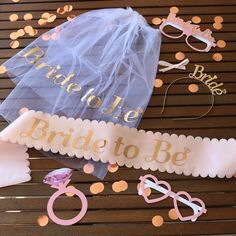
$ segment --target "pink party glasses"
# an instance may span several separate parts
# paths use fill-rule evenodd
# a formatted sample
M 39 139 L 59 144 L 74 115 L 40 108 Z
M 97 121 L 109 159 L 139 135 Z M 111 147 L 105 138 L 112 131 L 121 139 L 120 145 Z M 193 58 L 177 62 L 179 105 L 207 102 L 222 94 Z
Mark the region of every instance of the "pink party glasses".
M 154 175 L 148 174 L 149 175 L 142 176 L 139 178 L 141 182 L 140 183 L 139 195 L 142 195 L 147 203 L 156 203 L 161 201 L 169 197 L 172 197 L 173 199 L 174 206 L 176 213 L 178 217 L 181 221 L 186 221 L 190 220 L 194 222 L 195 221 L 196 221 L 199 216 L 207 212 L 204 202 L 198 198 L 192 198 L 187 192 L 181 191 L 175 193 L 171 191 L 171 186 L 166 181 L 162 181 L 158 180 Z M 185 216 L 183 216 L 180 212 L 178 204 L 178 201 L 192 208 L 193 212 L 193 215 Z M 153 189 L 163 194 L 162 196 L 151 199 L 150 199 L 146 196 L 145 191 L 146 187 L 147 188 Z
M 162 19 L 162 24 L 160 25 L 160 29 L 161 33 L 167 37 L 175 39 L 181 38 L 183 35 L 187 35 L 185 40 L 188 46 L 192 48 L 194 50 L 200 52 L 208 52 L 211 48 L 216 46 L 214 37 L 212 37 L 212 31 L 208 29 L 204 30 L 206 31 L 201 31 L 199 25 L 191 24 L 191 20 L 186 22 L 182 19 L 178 17 L 177 18 L 175 13 L 169 13 L 167 19 Z M 171 26 L 175 29 L 177 29 L 179 33 L 178 35 L 174 35 L 166 31 L 167 26 Z M 193 37 L 202 43 L 203 43 L 204 46 L 197 44 L 193 44 L 190 40 L 191 37 Z M 196 46 L 193 45 L 198 45 Z

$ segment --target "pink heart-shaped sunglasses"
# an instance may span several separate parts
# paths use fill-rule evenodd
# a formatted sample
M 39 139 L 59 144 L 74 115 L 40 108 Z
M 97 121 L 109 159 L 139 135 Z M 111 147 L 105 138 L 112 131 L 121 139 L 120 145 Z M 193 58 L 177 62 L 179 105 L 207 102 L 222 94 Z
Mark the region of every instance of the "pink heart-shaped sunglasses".
M 201 199 L 197 198 L 192 198 L 187 192 L 181 191 L 175 193 L 171 191 L 171 186 L 166 181 L 162 181 L 158 180 L 154 175 L 148 174 L 149 175 L 142 176 L 139 178 L 141 182 L 140 181 L 140 185 L 139 194 L 142 195 L 147 203 L 155 203 L 163 200 L 169 197 L 172 197 L 173 199 L 174 206 L 176 213 L 178 217 L 181 221 L 186 221 L 191 220 L 192 222 L 196 221 L 199 216 L 207 212 L 204 202 Z M 178 201 L 179 201 L 188 206 L 192 208 L 193 212 L 193 215 L 186 216 L 182 216 L 179 209 L 178 205 Z M 162 193 L 163 195 L 154 199 L 150 199 L 146 196 L 145 191 L 146 188 L 154 189 L 157 191 Z

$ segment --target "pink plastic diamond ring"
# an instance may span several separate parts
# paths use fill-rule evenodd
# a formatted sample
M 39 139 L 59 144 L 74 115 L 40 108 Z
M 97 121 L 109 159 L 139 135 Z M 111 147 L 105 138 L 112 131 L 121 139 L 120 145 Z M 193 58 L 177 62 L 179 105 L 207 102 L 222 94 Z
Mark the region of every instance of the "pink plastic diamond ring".
M 47 211 L 50 218 L 53 222 L 57 224 L 66 226 L 67 225 L 71 225 L 76 223 L 82 219 L 86 213 L 87 212 L 88 204 L 87 198 L 85 196 L 81 191 L 71 186 L 66 187 L 70 181 L 72 170 L 71 170 L 67 168 L 64 168 L 51 172 L 44 178 L 44 182 L 51 185 L 51 187 L 58 189 L 50 198 L 47 205 Z M 71 219 L 66 220 L 58 218 L 55 214 L 53 208 L 54 201 L 61 195 L 67 193 L 71 193 L 78 196 L 80 198 L 82 205 L 81 209 L 78 215 Z M 55 181 L 56 178 L 56 183 Z

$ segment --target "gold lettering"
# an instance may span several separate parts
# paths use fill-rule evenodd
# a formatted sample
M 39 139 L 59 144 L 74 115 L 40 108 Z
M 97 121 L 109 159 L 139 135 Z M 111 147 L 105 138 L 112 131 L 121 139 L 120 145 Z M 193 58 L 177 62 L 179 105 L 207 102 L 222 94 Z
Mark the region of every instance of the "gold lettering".
M 177 166 L 181 166 L 185 164 L 184 163 L 183 161 L 187 159 L 187 153 L 190 153 L 190 150 L 188 148 L 184 148 L 184 152 L 178 152 L 174 154 L 172 160 L 173 164 Z
M 104 151 L 105 150 L 100 150 L 100 151 L 97 149 L 104 149 L 105 145 L 106 147 L 107 141 L 108 140 L 99 139 L 95 141 L 92 146 L 92 149 L 94 153 L 103 153 Z M 103 142 L 100 144 L 98 143 Z
M 93 135 L 93 131 L 91 130 L 90 129 L 87 135 L 88 136 L 79 136 L 74 139 L 72 143 L 72 147 L 76 149 L 83 149 L 84 151 L 88 151 L 89 149 L 89 144 Z M 81 142 L 82 141 L 84 143 L 80 146 L 78 146 L 80 140 Z
M 102 104 L 102 100 L 98 97 L 93 95 L 89 97 L 87 101 L 87 105 L 91 107 L 96 109 L 97 108 Z M 91 105 L 91 102 L 95 99 L 97 99 L 97 102 L 93 105 Z
M 51 131 L 51 132 L 48 137 L 47 142 L 50 143 L 53 141 L 55 137 L 59 135 L 64 138 L 62 144 L 64 147 L 68 147 L 68 143 L 71 137 L 71 134 L 66 134 L 63 132 L 59 132 Z M 69 131 L 70 133 L 74 131 L 74 129 L 69 129 Z
M 139 148 L 137 146 L 133 145 L 129 145 L 125 147 L 124 152 L 124 156 L 128 159 L 134 159 L 139 153 Z M 132 155 L 129 156 L 128 154 L 130 149 L 133 148 L 134 151 Z
M 66 77 L 65 75 L 59 74 L 53 77 L 53 82 L 56 84 L 60 85 L 61 88 L 63 88 L 65 84 L 71 80 L 75 75 L 76 74 L 70 74 L 70 75 Z M 60 77 L 63 77 L 63 81 L 59 82 L 58 83 L 58 79 L 62 78 Z
M 189 74 L 190 79 L 191 78 L 194 78 L 200 80 L 200 79 L 203 75 L 204 67 L 200 65 L 195 64 L 195 68 L 194 72 Z M 197 73 L 199 73 L 198 77 L 197 75 L 196 77 Z
M 121 101 L 123 99 L 121 97 L 114 95 L 116 98 L 111 107 L 106 111 L 106 109 L 104 109 L 102 110 L 103 114 L 111 114 Z
M 139 114 L 143 112 L 143 110 L 139 108 L 136 110 L 132 111 L 128 111 L 124 116 L 124 120 L 127 122 L 134 122 L 139 115 Z M 129 120 L 129 119 L 133 119 L 134 120 Z M 133 112 L 133 116 L 132 114 Z
M 78 84 L 74 83 L 70 83 L 67 87 L 66 91 L 69 93 L 72 93 L 73 94 L 81 90 L 81 86 Z
M 222 90 L 218 88 L 213 90 L 213 95 L 220 95 L 228 93 L 227 92 L 227 90 L 225 89 Z
M 167 142 L 169 141 L 159 140 L 155 139 L 156 143 L 157 141 L 154 152 L 152 156 L 149 156 L 145 157 L 145 160 L 148 162 L 150 162 L 154 160 L 160 163 L 164 163 L 169 161 L 171 158 L 171 154 L 168 152 L 171 148 L 171 143 Z M 160 159 L 158 155 L 161 153 L 164 153 L 164 160 L 162 161 L 158 159 Z M 160 149 L 164 146 L 163 145 L 167 146 L 163 149 Z
M 40 47 L 36 46 L 35 48 L 31 49 L 27 52 L 22 55 L 23 54 L 19 54 L 23 57 L 31 64 L 35 64 L 39 59 L 45 55 L 45 53 Z M 33 57 L 34 55 L 34 59 L 33 60 L 29 60 L 28 57 L 32 55 Z M 39 51 L 42 53 L 40 54 L 36 54 L 36 52 L 37 52 Z
M 123 152 L 118 153 L 120 149 L 120 146 L 125 144 L 121 142 L 124 140 L 122 139 L 124 138 L 120 137 L 116 140 L 118 141 L 113 142 L 116 144 L 114 150 L 113 154 L 116 156 L 120 156 L 122 153 Z
M 47 121 L 34 117 L 33 118 L 34 122 L 31 128 L 28 132 L 21 132 L 20 135 L 22 137 L 29 137 L 33 139 L 34 140 L 39 140 L 45 138 L 47 134 L 47 130 L 45 130 L 49 127 L 49 123 Z M 35 136 L 33 136 L 34 134 L 35 131 Z
M 54 68 L 50 65 L 45 63 L 46 62 L 43 62 L 41 63 L 35 67 L 37 70 L 38 70 L 44 67 L 47 67 L 51 70 L 46 74 L 46 78 L 51 78 L 49 77 L 57 71 L 57 70 L 61 68 L 58 64 L 56 68 Z

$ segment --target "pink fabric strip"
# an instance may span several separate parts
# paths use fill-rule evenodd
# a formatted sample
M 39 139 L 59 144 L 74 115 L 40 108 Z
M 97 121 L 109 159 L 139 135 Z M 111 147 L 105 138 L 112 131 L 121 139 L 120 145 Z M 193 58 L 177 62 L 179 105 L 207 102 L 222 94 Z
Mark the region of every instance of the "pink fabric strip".
M 222 140 L 205 138 L 180 135 L 155 133 L 148 131 L 140 130 L 110 123 L 101 122 L 61 117 L 54 115 L 45 114 L 41 112 L 30 111 L 25 113 L 0 133 L 2 140 L 20 144 L 55 153 L 66 154 L 69 156 L 75 156 L 79 158 L 92 159 L 96 161 L 115 163 L 122 166 L 147 169 L 163 171 L 180 174 L 207 177 L 232 177 L 236 172 L 236 139 Z

